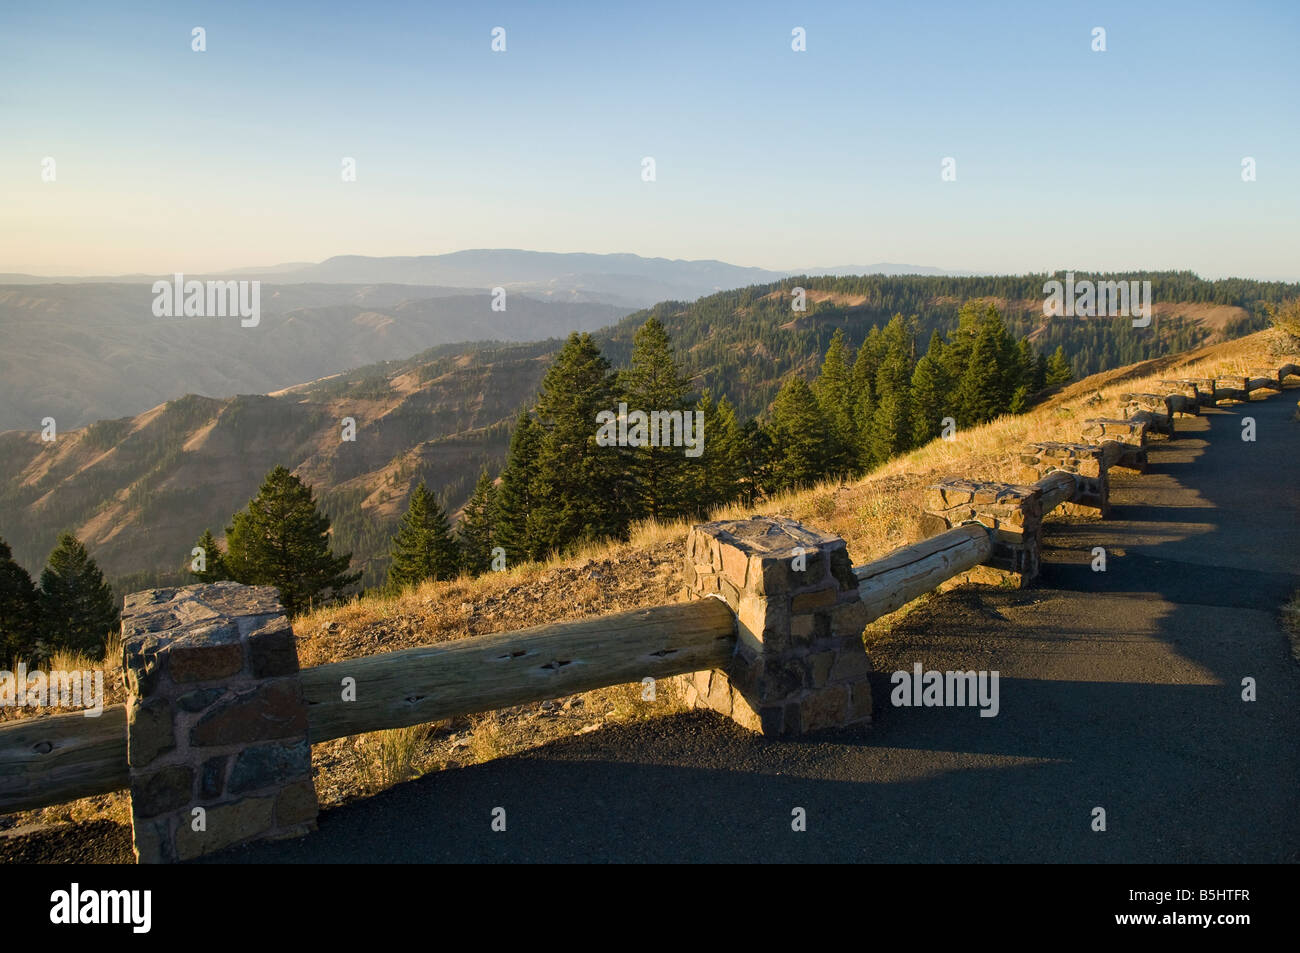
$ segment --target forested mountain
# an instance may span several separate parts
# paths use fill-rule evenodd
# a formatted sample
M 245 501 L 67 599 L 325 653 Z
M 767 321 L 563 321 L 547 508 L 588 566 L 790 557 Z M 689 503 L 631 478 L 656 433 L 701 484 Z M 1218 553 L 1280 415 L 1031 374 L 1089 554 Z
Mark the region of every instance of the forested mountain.
M 160 581 L 186 581 L 182 568 L 198 535 L 210 527 L 218 537 L 274 466 L 283 464 L 310 485 L 333 522 L 335 549 L 351 553 L 366 586 L 383 582 L 391 540 L 412 490 L 422 479 L 452 515 L 467 501 L 482 471 L 500 475 L 520 411 L 534 406 L 544 376 L 564 341 L 441 345 L 403 360 L 374 364 L 269 396 L 183 397 L 141 414 L 60 431 L 52 443 L 33 432 L 0 433 L 0 533 L 23 566 L 38 569 L 64 529 L 76 533 L 120 592 Z M 1044 276 L 1001 278 L 894 277 L 796 278 L 713 295 L 692 303 L 664 302 L 591 336 L 613 373 L 629 366 L 637 331 L 654 315 L 671 342 L 691 407 L 707 389 L 713 409 L 724 396 L 742 429 L 750 417 L 797 443 L 801 393 L 773 406 L 783 383 L 796 376 L 812 383 L 819 403 L 843 411 L 831 422 L 826 447 L 840 446 L 829 462 L 813 453 L 806 468 L 788 464 L 768 481 L 797 481 L 820 466 L 858 470 L 910 441 L 927 438 L 934 413 L 916 411 L 945 379 L 925 357 L 935 331 L 953 342 L 963 302 L 975 299 L 996 309 L 1006 336 L 985 345 L 1002 356 L 988 368 L 999 380 L 972 380 L 962 406 L 1010 409 L 1017 397 L 1009 373 L 1024 374 L 1024 356 L 1012 360 L 1006 342 L 1026 341 L 1041 381 L 1048 372 L 1037 364 L 1060 349 L 1076 376 L 1262 327 L 1262 304 L 1300 296 L 1300 286 L 1237 280 L 1206 282 L 1186 272 L 1104 277 L 1151 279 L 1156 318 L 1150 328 L 1133 328 L 1129 319 L 1042 318 Z M 870 371 L 873 407 L 841 407 L 834 380 L 819 381 L 836 331 L 851 372 L 872 329 L 895 355 L 893 379 L 908 378 L 907 402 L 879 412 L 878 366 Z M 944 368 L 948 388 L 958 385 L 960 348 Z M 807 311 L 792 310 L 792 291 L 806 289 Z M 355 440 L 343 439 L 346 417 L 355 421 Z M 908 317 L 883 339 L 895 313 Z M 858 442 L 847 459 L 846 433 Z
M 961 303 L 978 298 L 997 306 L 1013 338 L 1029 337 L 1039 352 L 1049 354 L 1062 347 L 1076 377 L 1260 329 L 1268 325 L 1263 306 L 1300 295 L 1300 284 L 1233 279 L 1206 282 L 1190 272 L 1145 272 L 1094 274 L 1075 272 L 1076 280 L 1151 280 L 1154 318 L 1149 328 L 1134 328 L 1129 318 L 1043 317 L 1044 282 L 1065 274 L 998 277 L 899 276 L 799 277 L 717 294 L 692 303 L 665 302 L 627 317 L 609 332 L 594 335 L 615 365 L 627 361 L 636 329 L 651 315 L 664 322 L 693 381 L 729 397 L 743 415 L 758 413 L 774 398 L 780 379 L 791 370 L 808 374 L 838 328 L 843 330 L 848 347 L 858 347 L 873 325 L 884 326 L 895 313 L 917 317 L 917 339 L 923 344 L 935 329 L 946 334 L 955 328 Z M 792 310 L 793 288 L 805 288 L 807 311 Z

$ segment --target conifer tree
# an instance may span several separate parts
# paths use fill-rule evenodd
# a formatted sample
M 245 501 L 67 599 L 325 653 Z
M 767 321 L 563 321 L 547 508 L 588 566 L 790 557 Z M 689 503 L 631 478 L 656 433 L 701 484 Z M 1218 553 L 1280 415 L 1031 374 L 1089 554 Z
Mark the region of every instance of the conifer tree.
M 185 565 L 188 572 L 202 582 L 207 583 L 231 579 L 224 557 L 215 538 L 210 529 L 206 529 L 195 545 L 202 551 L 204 569 L 194 569 L 198 556 L 192 553 Z
M 233 580 L 248 585 L 271 585 L 277 587 L 287 613 L 291 615 L 304 610 L 322 597 L 334 597 L 358 580 L 362 573 L 348 573 L 351 553 L 335 557 L 329 547 L 330 519 L 317 509 L 312 490 L 283 466 L 277 466 L 269 474 L 245 510 L 236 514 L 226 532 L 228 550 L 224 561 Z
M 877 373 L 875 388 L 876 404 L 866 435 L 872 462 L 878 464 L 910 448 L 913 434 L 910 386 L 912 371 L 910 360 L 911 337 L 901 316 L 897 314 L 885 330 L 886 353 Z
M 76 536 L 66 532 L 61 535 L 41 575 L 39 596 L 41 625 L 45 641 L 53 648 L 70 650 L 98 658 L 103 656 L 108 635 L 121 621 L 116 601 L 100 570 Z
M 995 326 L 988 322 L 983 322 L 972 346 L 968 363 L 958 386 L 956 396 L 958 409 L 957 420 L 961 426 L 967 427 L 986 422 L 1006 411 L 1006 400 L 1003 394 L 1004 384 L 1002 370 L 999 364 L 999 338 Z
M 797 375 L 788 379 L 781 389 L 774 403 L 770 427 L 773 455 L 773 483 L 776 490 L 784 490 L 810 485 L 826 477 L 826 449 L 827 439 L 825 418 L 814 394 L 805 380 Z
M 1073 379 L 1073 372 L 1068 359 L 1065 354 L 1063 345 L 1058 345 L 1048 362 L 1046 370 L 1046 386 L 1054 386 L 1067 383 Z
M 874 408 L 875 398 L 875 381 L 880 364 L 884 358 L 886 347 L 882 332 L 877 324 L 873 326 L 859 349 L 854 362 L 852 374 L 853 386 L 857 404 Z M 868 421 L 859 417 L 856 423 L 860 431 L 864 429 Z
M 497 486 L 485 470 L 480 473 L 473 495 L 464 509 L 457 533 L 464 568 L 472 574 L 479 574 L 487 571 L 491 565 L 494 542 L 494 524 L 496 520 Z
M 882 461 L 877 459 L 870 435 L 877 406 L 874 396 L 874 383 L 870 386 L 864 387 L 859 390 L 854 412 L 855 426 L 858 436 L 857 472 L 868 472 Z
M 1043 353 L 1039 352 L 1036 357 L 1031 382 L 1031 392 L 1036 393 L 1042 390 L 1047 386 L 1048 362 L 1047 356 Z
M 936 348 L 935 343 L 938 339 L 937 331 L 926 354 L 917 362 L 911 381 L 911 432 L 914 445 L 922 445 L 941 435 L 943 418 L 954 417 L 952 386 L 942 361 L 942 343 Z
M 512 437 L 496 500 L 496 520 L 493 533 L 495 545 L 503 547 L 509 565 L 533 559 L 536 548 L 529 535 L 528 520 L 533 504 L 538 452 L 543 433 L 530 413 L 524 412 L 518 418 Z
M 701 517 L 713 507 L 734 501 L 740 496 L 744 470 L 744 449 L 741 428 L 733 406 L 725 396 L 715 403 L 710 392 L 706 390 L 696 403 L 695 409 L 704 414 L 706 439 L 702 456 L 694 462 L 691 501 L 693 514 Z
M 855 397 L 851 372 L 847 364 L 846 348 L 843 331 L 837 328 L 828 346 L 819 376 L 812 387 L 825 417 L 828 442 L 826 455 L 829 474 L 846 475 L 856 467 L 859 442 L 854 420 Z
M 16 658 L 30 658 L 36 640 L 40 634 L 40 624 L 38 592 L 27 570 L 13 560 L 10 546 L 0 537 L 0 668 Z
M 618 376 L 619 391 L 630 412 L 639 410 L 649 415 L 652 411 L 687 413 L 690 409 L 688 398 L 691 383 L 682 373 L 674 357 L 669 336 L 661 323 L 652 315 L 635 334 L 630 366 Z M 661 446 L 630 447 L 626 456 L 630 480 L 632 518 L 671 518 L 685 514 L 688 507 L 687 471 L 700 460 L 685 457 L 683 447 Z
M 623 448 L 596 444 L 599 413 L 616 410 L 615 380 L 608 363 L 589 334 L 572 333 L 544 378 L 535 411 L 542 431 L 526 529 L 535 559 L 585 541 L 620 536 L 629 523 L 629 489 Z
M 737 436 L 735 457 L 738 474 L 736 498 L 747 506 L 753 506 L 763 494 L 771 490 L 774 486 L 773 471 L 774 449 L 769 431 L 760 425 L 757 420 L 750 418 L 741 427 Z
M 421 480 L 412 493 L 407 511 L 392 542 L 392 561 L 388 570 L 387 585 L 392 593 L 425 581 L 454 578 L 461 565 L 460 549 L 452 536 L 447 515 L 436 498 Z

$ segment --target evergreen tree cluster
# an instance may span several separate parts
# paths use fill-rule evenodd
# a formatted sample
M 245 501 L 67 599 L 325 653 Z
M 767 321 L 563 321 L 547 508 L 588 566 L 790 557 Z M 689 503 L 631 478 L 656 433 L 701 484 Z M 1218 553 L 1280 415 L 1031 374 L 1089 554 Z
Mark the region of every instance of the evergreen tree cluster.
M 854 354 L 841 330 L 832 335 L 818 375 L 811 383 L 797 373 L 787 378 L 765 418 L 741 421 L 729 400 L 706 391 L 695 399 L 662 322 L 651 315 L 636 333 L 626 369 L 615 373 L 590 335 L 572 334 L 546 375 L 537 405 L 519 416 L 499 485 L 482 477 L 462 524 L 461 539 L 473 541 L 473 554 L 461 563 L 470 573 L 486 570 L 496 547 L 510 563 L 539 559 L 592 540 L 623 536 L 635 520 L 700 517 L 716 506 L 739 501 L 751 505 L 762 496 L 836 477 L 853 477 L 940 435 L 946 418 L 963 428 L 1026 409 L 1034 393 L 1072 379 L 1069 363 L 1060 347 L 1048 358 L 1026 340 L 1015 341 L 995 307 L 971 302 L 961 308 L 957 328 L 946 338 L 935 329 L 923 354 L 917 354 L 917 321 L 896 314 L 883 329 L 875 325 Z M 703 454 L 693 459 L 674 446 L 600 446 L 597 440 L 597 415 L 622 403 L 630 410 L 700 412 L 704 423 Z
M 80 541 L 70 533 L 62 533 L 41 574 L 39 586 L 35 585 L 27 571 L 13 559 L 9 545 L 0 538 L 0 663 L 6 664 L 21 659 L 34 664 L 43 664 L 53 652 L 63 650 L 102 659 L 108 635 L 119 625 L 120 617 L 114 597 L 101 572 Z

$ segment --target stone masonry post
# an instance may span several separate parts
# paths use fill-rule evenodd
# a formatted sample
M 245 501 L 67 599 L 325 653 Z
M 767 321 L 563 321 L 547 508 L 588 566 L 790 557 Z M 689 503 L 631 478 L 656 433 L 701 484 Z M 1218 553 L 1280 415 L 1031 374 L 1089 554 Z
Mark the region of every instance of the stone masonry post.
M 1017 587 L 1024 587 L 1038 575 L 1041 555 L 1041 536 L 1042 508 L 1041 491 L 1033 486 L 955 479 L 949 479 L 929 487 L 924 502 L 924 514 L 920 525 L 927 535 L 936 535 L 966 522 L 978 522 L 992 530 L 993 554 L 980 573 L 968 574 L 971 581 L 1008 582 Z
M 318 806 L 312 778 L 306 712 L 293 633 L 274 588 L 224 582 L 173 589 L 153 589 L 127 596 L 122 621 L 124 673 L 128 692 L 128 755 L 135 856 L 140 863 L 162 863 L 186 860 L 250 840 L 296 836 L 315 829 Z
M 861 638 L 867 621 L 843 538 L 813 531 L 786 517 L 755 517 L 747 519 L 718 521 L 693 527 L 688 537 L 685 565 L 685 590 L 688 597 L 722 597 L 738 616 L 737 650 L 727 669 L 682 676 L 688 705 L 711 708 L 764 735 L 795 735 L 823 728 L 870 722 L 872 702 L 868 675 L 871 669 Z
M 1097 511 L 1103 519 L 1109 516 L 1109 468 L 1104 447 L 1096 445 L 1043 441 L 1026 445 L 1020 457 L 1027 483 L 1032 483 L 1054 471 L 1061 470 L 1075 475 L 1079 489 L 1075 501 L 1061 504 L 1059 510 L 1068 515 L 1078 515 L 1085 510 Z

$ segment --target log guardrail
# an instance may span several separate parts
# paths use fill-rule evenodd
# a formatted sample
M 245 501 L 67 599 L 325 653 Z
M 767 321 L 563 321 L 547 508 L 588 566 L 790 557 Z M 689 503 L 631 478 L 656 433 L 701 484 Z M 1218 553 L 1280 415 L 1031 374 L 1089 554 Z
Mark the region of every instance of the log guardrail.
M 1108 512 L 1108 469 L 1125 466 L 1143 470 L 1150 434 L 1172 430 L 1173 417 L 1262 389 L 1277 391 L 1300 367 L 1291 363 L 1260 375 L 1161 382 L 1169 394 L 1123 394 L 1128 417 L 1086 419 L 1077 445 L 1050 441 L 1027 445 L 1021 458 L 1031 479 L 1011 484 L 948 479 L 932 486 L 924 508 L 928 538 L 854 568 L 842 540 L 778 516 L 724 521 L 691 528 L 683 577 L 688 601 L 426 646 L 299 669 L 293 636 L 273 590 L 222 583 L 128 595 L 123 616 L 123 651 L 128 700 L 91 719 L 78 712 L 0 724 L 0 813 L 17 811 L 130 788 L 136 853 L 141 862 L 182 860 L 248 840 L 299 834 L 315 827 L 316 801 L 310 773 L 310 745 L 357 734 L 426 723 L 645 679 L 680 678 L 690 706 L 713 708 L 764 734 L 787 734 L 870 720 L 870 692 L 861 636 L 864 626 L 957 577 L 981 568 L 1024 583 L 1037 575 L 1043 516 L 1060 506 L 1083 506 Z M 199 836 L 186 827 L 198 803 L 215 823 L 215 836 Z

